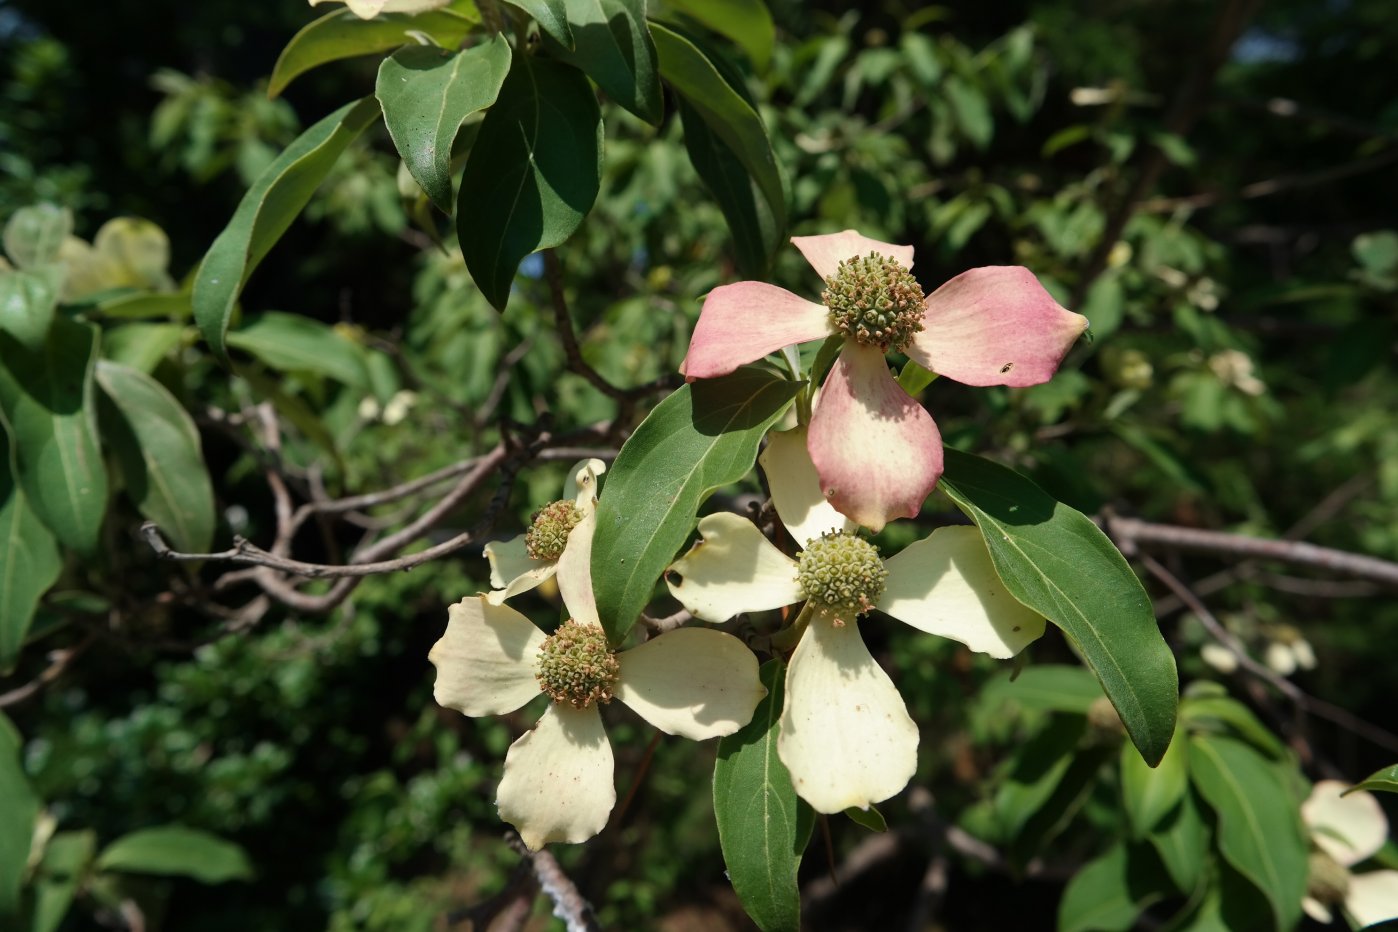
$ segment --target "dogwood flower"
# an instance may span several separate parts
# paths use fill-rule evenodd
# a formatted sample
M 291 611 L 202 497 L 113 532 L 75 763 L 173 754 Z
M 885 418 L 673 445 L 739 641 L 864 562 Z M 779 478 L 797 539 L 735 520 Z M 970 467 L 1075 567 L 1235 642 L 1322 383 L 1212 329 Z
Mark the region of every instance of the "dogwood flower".
M 680 627 L 620 653 L 611 650 L 599 621 L 590 587 L 590 535 L 576 545 L 581 558 L 558 565 L 559 587 L 571 616 L 553 635 L 547 635 L 523 615 L 484 596 L 468 597 L 450 608 L 447 629 L 428 654 L 438 673 L 433 693 L 438 704 L 472 716 L 510 713 L 541 692 L 553 700 L 536 725 L 508 748 L 496 803 L 502 819 L 514 825 L 531 850 L 551 842 L 581 842 L 601 832 L 616 801 L 611 751 L 598 706 L 617 698 L 662 732 L 699 740 L 732 734 L 747 723 L 766 690 L 759 681 L 757 659 L 736 637 L 709 629 Z
M 1381 806 L 1371 793 L 1360 791 L 1341 796 L 1350 787 L 1341 781 L 1324 780 L 1316 783 L 1301 810 L 1303 820 L 1310 831 L 1314 848 L 1307 894 L 1302 904 L 1306 913 L 1318 922 L 1333 922 L 1332 905 L 1339 903 L 1356 930 L 1398 918 L 1398 870 L 1378 870 L 1352 874 L 1349 869 L 1377 853 L 1387 839 L 1388 825 Z
M 492 591 L 485 597 L 493 604 L 503 604 L 506 599 L 536 587 L 559 572 L 560 566 L 578 562 L 583 546 L 571 543 L 585 541 L 590 553 L 590 540 L 595 524 L 595 509 L 598 492 L 597 477 L 606 471 L 606 464 L 600 459 L 593 458 L 578 463 L 571 469 L 565 485 L 563 499 L 548 504 L 534 515 L 531 526 L 525 533 L 506 540 L 487 543 L 483 549 L 490 566 Z M 587 572 L 566 573 L 568 580 L 591 580 Z M 575 592 L 573 600 L 580 605 L 584 595 Z M 559 575 L 560 591 L 564 585 L 564 575 Z M 580 565 L 584 570 L 587 566 L 585 557 Z M 563 592 L 564 601 L 568 601 L 569 593 Z
M 811 420 L 808 441 L 823 491 L 838 511 L 876 532 L 894 517 L 914 517 L 944 470 L 940 435 L 932 418 L 892 377 L 883 356 L 888 351 L 903 353 L 928 370 L 969 385 L 1029 386 L 1047 381 L 1087 324 L 1086 318 L 1062 308 L 1024 267 L 982 267 L 963 272 L 926 297 L 912 274 L 913 247 L 886 244 L 849 230 L 834 234 L 791 238 L 826 284 L 820 305 L 771 284 L 748 281 L 717 287 L 706 297 L 681 372 L 690 380 L 720 376 L 786 346 L 840 334 L 846 342 L 825 383 Z
M 883 561 L 874 545 L 850 533 L 850 525 L 821 495 L 818 476 L 808 454 L 805 428 L 773 434 L 761 458 L 779 517 L 795 539 L 807 541 L 804 550 L 795 561 L 781 552 L 747 519 L 728 512 L 703 517 L 698 526 L 702 539 L 666 574 L 671 593 L 696 617 L 718 623 L 742 612 L 774 609 L 806 600 L 809 620 L 787 667 L 785 704 L 779 723 L 778 754 L 791 773 L 796 791 L 820 813 L 867 807 L 900 792 L 914 773 L 919 734 L 894 683 L 875 661 L 860 636 L 857 618 L 877 609 L 921 631 L 948 637 L 996 657 L 1010 657 L 1044 633 L 1045 620 L 1010 596 L 996 574 L 980 531 L 972 527 L 944 527 Z
M 413 14 L 446 7 L 451 0 L 344 0 L 345 4 L 355 16 L 361 19 L 371 19 L 382 13 L 398 13 Z M 308 0 L 312 7 L 328 2 L 341 2 L 341 0 Z

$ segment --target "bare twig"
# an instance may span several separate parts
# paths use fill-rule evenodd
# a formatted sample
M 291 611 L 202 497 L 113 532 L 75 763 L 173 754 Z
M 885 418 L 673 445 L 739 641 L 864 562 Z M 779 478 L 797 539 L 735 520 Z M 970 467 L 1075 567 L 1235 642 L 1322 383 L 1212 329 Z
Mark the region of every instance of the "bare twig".
M 27 700 L 61 676 L 75 660 L 93 644 L 98 635 L 94 632 L 71 647 L 50 652 L 49 657 L 49 665 L 33 679 L 20 686 L 0 694 L 0 708 L 11 706 Z
M 566 923 L 568 932 L 599 932 L 600 927 L 591 906 L 559 865 L 554 857 L 545 849 L 530 851 L 516 832 L 506 833 L 506 841 L 513 849 L 528 861 L 541 888 L 554 904 L 553 915 Z
M 1269 196 L 1291 190 L 1321 185 L 1386 167 L 1398 160 L 1398 149 L 1390 149 L 1368 157 L 1309 173 L 1295 173 L 1262 180 L 1223 191 L 1209 192 L 1179 197 L 1153 198 L 1142 202 L 1137 209 L 1149 213 L 1168 213 L 1182 208 L 1193 209 L 1206 208 L 1231 199 L 1252 199 Z

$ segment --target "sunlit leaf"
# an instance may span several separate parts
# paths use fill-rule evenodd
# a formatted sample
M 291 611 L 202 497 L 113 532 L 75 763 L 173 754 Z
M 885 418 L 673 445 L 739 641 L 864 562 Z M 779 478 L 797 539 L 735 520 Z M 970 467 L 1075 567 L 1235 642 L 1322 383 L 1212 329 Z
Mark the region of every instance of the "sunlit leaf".
M 33 270 L 56 261 L 63 243 L 72 232 L 73 221 L 71 210 L 49 203 L 42 203 L 17 209 L 7 221 L 2 235 L 4 250 L 14 264 L 21 269 Z
M 97 858 L 97 866 L 100 870 L 187 877 L 209 884 L 252 879 L 253 873 L 251 863 L 241 847 L 204 831 L 177 825 L 167 825 L 133 832 L 119 838 L 106 847 Z
M 554 53 L 561 59 L 584 71 L 614 102 L 649 123 L 658 125 L 664 113 L 656 53 L 646 21 L 645 0 L 566 0 L 566 10 L 574 41 L 573 49 L 555 45 Z
M 1178 804 L 1188 787 L 1188 751 L 1182 728 L 1177 728 L 1175 737 L 1159 764 L 1153 768 L 1148 766 L 1133 746 L 1124 744 L 1120 756 L 1120 768 L 1123 798 L 1127 814 L 1137 837 L 1142 837 L 1151 832 Z
M 543 32 L 567 48 L 574 47 L 574 37 L 569 24 L 565 0 L 504 0 L 508 4 L 525 12 L 535 20 Z
M 369 393 L 369 379 L 362 347 L 338 334 L 334 328 L 308 317 L 280 312 L 269 312 L 259 315 L 249 316 L 238 330 L 228 333 L 227 344 L 251 354 L 272 368 L 289 372 L 304 371 L 326 376 Z
M 775 37 L 775 27 L 767 5 L 761 0 L 667 0 L 665 5 L 668 9 L 684 14 L 706 27 L 730 39 L 746 53 L 758 70 L 766 70 L 771 58 Z
M 1389 767 L 1379 770 L 1345 792 L 1345 794 L 1359 790 L 1393 792 L 1398 792 L 1398 763 Z
M 44 342 L 53 319 L 57 296 L 51 277 L 20 271 L 0 271 L 0 331 L 8 332 L 27 347 L 38 350 Z

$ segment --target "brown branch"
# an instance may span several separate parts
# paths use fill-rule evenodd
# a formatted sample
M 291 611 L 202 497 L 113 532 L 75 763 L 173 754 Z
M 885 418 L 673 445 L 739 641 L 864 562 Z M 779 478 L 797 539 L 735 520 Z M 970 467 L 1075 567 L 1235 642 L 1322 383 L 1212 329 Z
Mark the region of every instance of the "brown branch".
M 1167 213 L 1183 208 L 1195 209 L 1206 208 L 1228 200 L 1261 198 L 1290 190 L 1316 186 L 1384 168 L 1398 160 L 1398 149 L 1391 149 L 1366 158 L 1308 173 L 1295 173 L 1250 183 L 1234 190 L 1211 192 L 1171 198 L 1153 198 L 1142 202 L 1137 209 L 1148 213 Z
M 97 633 L 92 633 L 72 647 L 53 651 L 49 655 L 50 664 L 33 679 L 20 686 L 0 694 L 0 709 L 20 703 L 30 698 L 62 675 L 74 661 L 96 641 Z
M 554 904 L 553 915 L 566 923 L 568 932 L 600 932 L 600 926 L 590 905 L 560 866 L 552 854 L 545 849 L 530 851 L 516 832 L 511 831 L 506 834 L 506 842 L 529 863 L 541 888 Z

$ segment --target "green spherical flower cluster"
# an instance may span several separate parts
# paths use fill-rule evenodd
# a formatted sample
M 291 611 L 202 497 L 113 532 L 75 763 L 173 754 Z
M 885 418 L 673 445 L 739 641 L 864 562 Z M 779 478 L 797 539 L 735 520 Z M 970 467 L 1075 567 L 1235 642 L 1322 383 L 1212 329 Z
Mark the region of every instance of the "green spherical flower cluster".
M 797 579 L 808 600 L 818 609 L 828 614 L 846 616 L 869 612 L 883 593 L 888 574 L 876 546 L 861 538 L 845 532 L 830 532 L 810 541 L 799 557 Z
M 571 531 L 582 519 L 583 513 L 571 500 L 561 500 L 550 503 L 534 514 L 531 526 L 525 534 L 525 548 L 529 557 L 536 560 L 556 560 L 561 556 Z
M 826 280 L 826 288 L 822 295 L 823 302 L 830 311 L 835 328 L 862 344 L 900 352 L 905 349 L 915 334 L 923 331 L 924 295 L 918 282 L 909 270 L 890 257 L 871 252 L 868 256 L 856 257 L 841 261 L 835 274 Z
M 566 702 L 578 710 L 597 702 L 609 702 L 613 696 L 612 690 L 619 676 L 619 661 L 610 650 L 605 633 L 600 626 L 591 624 L 584 625 L 569 619 L 552 635 L 546 639 L 539 652 L 536 675 L 542 691 L 556 702 Z

